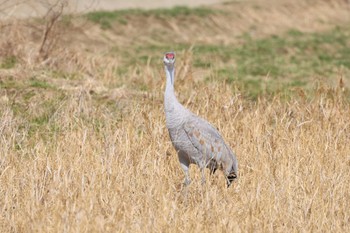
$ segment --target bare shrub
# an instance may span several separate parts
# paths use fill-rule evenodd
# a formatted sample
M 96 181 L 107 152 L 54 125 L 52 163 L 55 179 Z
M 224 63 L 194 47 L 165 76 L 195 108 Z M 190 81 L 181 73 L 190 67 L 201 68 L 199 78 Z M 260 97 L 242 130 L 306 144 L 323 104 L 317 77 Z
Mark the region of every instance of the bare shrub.
M 59 35 L 55 34 L 55 27 L 58 22 L 62 16 L 65 6 L 67 6 L 67 1 L 58 0 L 58 1 L 51 6 L 49 8 L 46 15 L 45 15 L 44 19 L 46 22 L 45 30 L 44 30 L 41 42 L 39 49 L 39 54 L 43 60 L 49 59 L 48 58 L 50 53 L 56 44 L 56 40 L 58 39 Z

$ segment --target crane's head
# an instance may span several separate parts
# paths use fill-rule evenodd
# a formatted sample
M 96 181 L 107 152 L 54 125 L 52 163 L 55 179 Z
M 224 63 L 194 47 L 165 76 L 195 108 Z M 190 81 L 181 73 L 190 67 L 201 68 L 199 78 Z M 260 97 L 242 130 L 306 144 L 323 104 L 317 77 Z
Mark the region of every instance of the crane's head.
M 164 55 L 163 61 L 165 65 L 169 68 L 173 68 L 175 63 L 175 53 L 173 52 L 166 52 Z

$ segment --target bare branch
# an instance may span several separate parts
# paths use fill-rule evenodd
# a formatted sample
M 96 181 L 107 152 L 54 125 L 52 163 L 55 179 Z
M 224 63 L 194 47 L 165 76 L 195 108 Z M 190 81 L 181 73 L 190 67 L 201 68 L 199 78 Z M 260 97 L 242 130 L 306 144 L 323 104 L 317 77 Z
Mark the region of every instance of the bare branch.
M 64 9 L 67 5 L 67 1 L 58 0 L 57 2 L 52 5 L 51 6 L 48 10 L 44 18 L 48 19 L 47 20 L 47 21 L 41 44 L 39 48 L 39 55 L 43 58 L 41 59 L 45 60 L 49 57 L 48 56 L 50 50 L 53 46 L 53 42 L 52 40 L 49 44 L 48 40 L 53 31 L 53 29 L 56 24 L 62 15 L 64 11 Z

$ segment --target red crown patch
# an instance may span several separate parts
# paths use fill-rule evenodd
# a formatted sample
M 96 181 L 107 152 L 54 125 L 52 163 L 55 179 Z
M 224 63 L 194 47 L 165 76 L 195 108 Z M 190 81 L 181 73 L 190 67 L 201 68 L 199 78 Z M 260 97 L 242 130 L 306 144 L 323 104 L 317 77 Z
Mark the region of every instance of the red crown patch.
M 165 57 L 168 59 L 174 59 L 175 55 L 174 53 L 166 53 Z

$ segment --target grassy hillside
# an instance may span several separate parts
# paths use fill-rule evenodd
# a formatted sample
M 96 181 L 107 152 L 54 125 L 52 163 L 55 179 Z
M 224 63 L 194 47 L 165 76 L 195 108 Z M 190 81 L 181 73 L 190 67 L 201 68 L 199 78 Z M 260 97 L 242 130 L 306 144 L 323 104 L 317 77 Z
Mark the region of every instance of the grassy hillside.
M 349 94 L 350 72 L 350 33 L 347 4 L 340 1 L 289 1 L 233 2 L 211 7 L 191 8 L 182 7 L 146 11 L 142 10 L 129 10 L 109 12 L 94 12 L 84 15 L 62 15 L 54 22 L 55 14 L 49 14 L 46 18 L 1 22 L 0 53 L 0 232 L 42 231 L 47 232 L 118 232 L 133 231 L 172 232 L 187 231 L 191 232 L 254 231 L 298 232 L 303 231 L 349 232 L 350 208 L 350 147 L 350 111 Z M 163 52 L 173 49 L 177 54 L 176 90 L 182 103 L 214 124 L 236 153 L 239 163 L 239 179 L 230 189 L 226 188 L 223 174 L 218 172 L 211 178 L 207 170 L 207 183 L 201 186 L 199 169 L 195 166 L 191 167 L 192 184 L 186 189 L 181 184 L 184 177 L 165 127 L 163 96 L 165 82 L 162 61 Z

